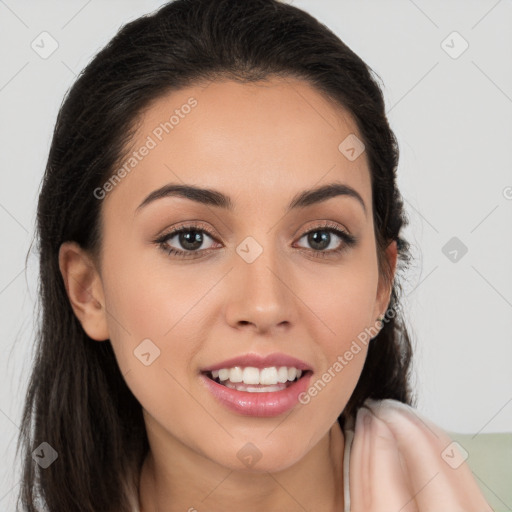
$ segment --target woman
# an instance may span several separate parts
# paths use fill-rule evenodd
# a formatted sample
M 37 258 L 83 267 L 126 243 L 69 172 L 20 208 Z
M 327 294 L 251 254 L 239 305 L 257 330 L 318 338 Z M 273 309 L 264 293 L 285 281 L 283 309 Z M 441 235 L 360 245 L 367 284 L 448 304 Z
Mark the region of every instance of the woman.
M 301 10 L 273 0 L 178 0 L 125 26 L 86 68 L 67 95 L 58 117 L 38 206 L 42 317 L 35 363 L 26 401 L 22 430 L 25 461 L 20 503 L 29 512 L 44 503 L 48 511 L 259 510 L 372 511 L 490 510 L 468 468 L 446 434 L 415 411 L 409 381 L 411 345 L 400 315 L 397 266 L 408 261 L 408 244 L 400 235 L 405 219 L 395 179 L 399 148 L 386 119 L 381 91 L 367 65 L 323 25 Z M 445 452 L 459 464 L 447 464 Z

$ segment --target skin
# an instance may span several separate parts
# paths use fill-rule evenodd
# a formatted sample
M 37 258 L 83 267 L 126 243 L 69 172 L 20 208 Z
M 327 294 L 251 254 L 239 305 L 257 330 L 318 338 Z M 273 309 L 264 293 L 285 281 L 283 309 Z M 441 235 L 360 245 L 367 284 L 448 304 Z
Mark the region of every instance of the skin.
M 88 336 L 99 342 L 110 339 L 123 376 L 142 406 L 151 450 L 144 464 L 140 481 L 141 511 L 242 510 L 334 511 L 343 508 L 342 462 L 345 441 L 337 420 L 359 380 L 368 347 L 364 347 L 308 405 L 297 404 L 290 413 L 266 419 L 240 415 L 219 404 L 200 382 L 199 369 L 241 354 L 283 352 L 307 362 L 314 369 L 313 382 L 331 367 L 365 328 L 371 328 L 388 305 L 392 283 L 379 274 L 373 221 L 371 181 L 366 152 L 351 162 L 337 148 L 351 132 L 362 138 L 352 117 L 302 80 L 276 78 L 252 84 L 219 81 L 175 91 L 153 103 L 145 112 L 132 146 L 140 148 L 155 128 L 193 95 L 198 104 L 102 201 L 102 248 L 97 258 L 70 241 L 62 245 L 58 259 L 72 306 Z M 166 197 L 136 209 L 151 192 L 171 182 L 212 188 L 232 197 L 233 213 L 178 197 Z M 167 229 L 196 220 L 211 230 L 214 238 L 205 233 L 195 257 L 181 258 L 167 254 L 154 240 Z M 298 192 L 336 181 L 349 185 L 363 197 L 367 212 L 354 197 L 338 196 L 297 211 L 285 212 L 286 206 Z M 316 249 L 304 235 L 313 230 L 325 232 L 322 221 L 329 221 L 357 238 L 357 244 L 324 258 L 320 255 L 345 243 L 333 233 L 325 249 Z M 136 348 L 147 337 L 160 349 L 160 355 L 147 367 L 132 354 Z M 251 265 L 239 256 L 235 248 L 250 235 L 264 250 Z M 250 441 L 262 456 L 254 466 L 248 468 L 236 455 Z M 389 244 L 386 254 L 393 276 L 396 262 L 396 243 Z M 175 235 L 168 243 L 178 250 L 188 250 Z

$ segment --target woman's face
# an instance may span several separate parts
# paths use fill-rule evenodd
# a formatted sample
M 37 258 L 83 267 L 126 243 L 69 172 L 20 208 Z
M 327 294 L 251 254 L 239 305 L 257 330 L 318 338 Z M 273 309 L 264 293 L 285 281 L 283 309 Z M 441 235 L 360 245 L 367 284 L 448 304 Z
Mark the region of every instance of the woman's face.
M 379 279 L 374 232 L 370 175 L 366 154 L 353 136 L 361 137 L 353 119 L 301 80 L 273 80 L 249 85 L 228 81 L 182 89 L 154 102 L 145 112 L 132 145 L 132 159 L 97 195 L 102 201 L 102 241 L 100 275 L 103 322 L 124 378 L 143 408 L 150 442 L 178 448 L 235 470 L 250 466 L 246 455 L 258 458 L 257 470 L 278 471 L 299 460 L 326 435 L 349 400 L 359 378 L 368 348 L 357 336 L 374 327 L 377 316 L 386 311 L 390 289 Z M 291 391 L 257 393 L 234 391 L 213 382 L 202 371 L 230 359 L 248 355 L 264 356 L 279 354 L 299 359 L 310 369 Z M 308 200 L 292 205 L 305 192 L 332 184 L 343 184 L 350 193 L 308 196 Z M 187 198 L 165 189 L 173 184 L 215 190 L 215 202 L 198 192 Z M 225 390 L 228 402 L 221 401 L 210 388 Z M 302 403 L 296 397 L 319 381 L 317 392 L 302 394 Z M 189 232 L 171 235 L 171 229 L 188 228 Z M 332 228 L 348 234 L 355 242 L 335 233 Z M 279 360 L 269 366 L 295 366 Z M 330 372 L 330 382 L 322 381 L 322 374 Z M 287 395 L 276 407 L 276 395 Z M 238 369 L 228 375 L 237 381 Z M 187 253 L 181 257 L 170 250 Z

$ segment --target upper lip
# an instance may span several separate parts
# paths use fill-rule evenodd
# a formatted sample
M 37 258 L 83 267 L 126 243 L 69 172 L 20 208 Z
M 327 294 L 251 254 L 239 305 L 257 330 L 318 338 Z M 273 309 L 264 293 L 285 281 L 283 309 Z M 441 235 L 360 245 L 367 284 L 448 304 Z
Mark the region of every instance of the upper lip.
M 273 353 L 265 356 L 257 354 L 246 354 L 235 357 L 204 368 L 200 371 L 205 372 L 209 372 L 226 368 L 231 368 L 236 366 L 243 367 L 253 367 L 261 369 L 268 367 L 294 367 L 303 371 L 312 370 L 308 364 L 294 357 L 281 353 Z

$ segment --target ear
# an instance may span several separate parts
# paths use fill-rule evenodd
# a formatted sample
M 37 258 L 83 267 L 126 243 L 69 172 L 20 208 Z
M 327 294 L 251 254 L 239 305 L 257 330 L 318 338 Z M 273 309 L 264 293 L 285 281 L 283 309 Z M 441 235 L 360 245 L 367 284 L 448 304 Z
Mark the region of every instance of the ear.
M 388 262 L 389 272 L 388 276 L 379 275 L 379 280 L 377 296 L 374 313 L 374 319 L 377 319 L 379 316 L 384 315 L 389 304 L 396 269 L 397 259 L 397 245 L 396 241 L 392 241 L 387 247 L 385 252 L 385 256 Z
M 67 294 L 74 312 L 88 336 L 96 341 L 103 341 L 109 338 L 102 281 L 95 264 L 89 254 L 75 242 L 64 242 L 59 248 L 59 267 L 64 281 Z

